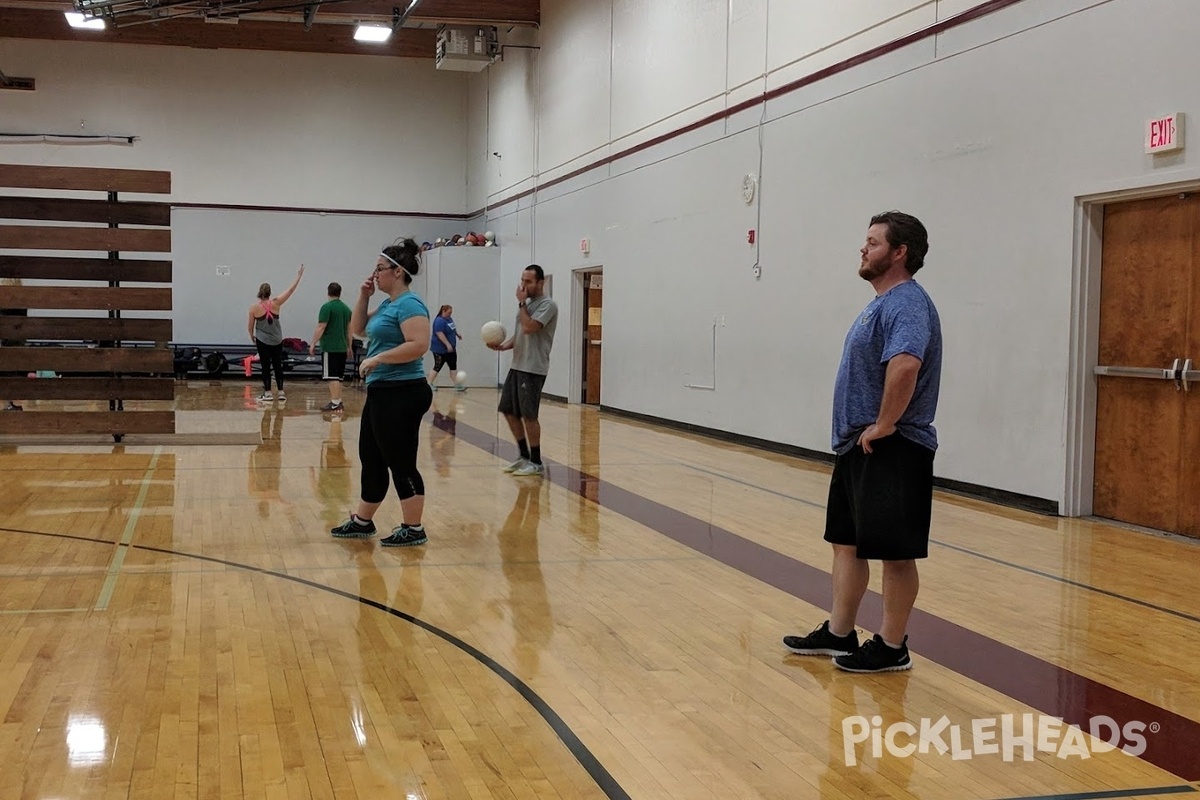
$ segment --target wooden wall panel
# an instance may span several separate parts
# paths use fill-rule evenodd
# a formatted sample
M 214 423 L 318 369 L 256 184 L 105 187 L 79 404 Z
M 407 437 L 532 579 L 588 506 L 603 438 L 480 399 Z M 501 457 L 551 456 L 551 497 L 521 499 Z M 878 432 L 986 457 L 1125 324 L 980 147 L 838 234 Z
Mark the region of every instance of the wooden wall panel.
M 142 225 L 169 226 L 171 221 L 171 206 L 164 203 L 134 202 L 114 202 L 105 200 L 4 196 L 0 196 L 0 219 L 22 219 Z
M 140 170 L 5 164 L 0 166 L 0 187 L 10 188 L 84 190 L 166 194 L 171 192 L 171 172 Z
M 32 435 L 55 434 L 62 435 L 101 434 L 174 433 L 175 415 L 173 411 L 88 412 L 56 413 L 28 411 L 20 413 L 0 413 L 0 434 L 11 435 L 15 434 Z
M 168 319 L 52 317 L 34 317 L 0 316 L 0 340 L 62 340 L 77 341 L 81 340 L 147 342 L 169 342 L 172 337 L 173 322 Z
M 0 398 L 16 398 L 27 400 L 173 400 L 175 387 L 174 378 L 100 378 L 75 378 L 38 379 L 20 378 L 0 378 Z
M 153 252 L 165 253 L 171 251 L 171 235 L 169 230 L 153 229 L 51 226 L 28 226 L 0 225 L 0 247 L 19 249 L 46 250 L 79 250 L 92 251 Z
M 127 281 L 161 283 L 170 283 L 172 279 L 172 261 L 162 260 L 53 257 L 43 256 L 10 256 L 0 255 L 0 278 L 22 278 L 71 281 Z
M 52 370 L 65 373 L 99 373 L 110 372 L 133 373 L 157 373 L 173 375 L 174 367 L 174 352 L 161 348 L 110 348 L 48 347 L 0 347 L 0 372 L 16 372 L 25 373 L 41 370 Z
M 170 288 L 72 287 L 23 286 L 19 287 L 3 287 L 3 307 L 13 309 L 92 309 L 115 310 L 170 310 L 172 306 L 172 292 Z
M 42 224 L 0 225 L 0 247 L 17 250 L 92 251 L 107 253 L 109 258 L 0 254 L 0 277 L 69 282 L 60 286 L 0 286 L 0 308 L 10 310 L 108 310 L 109 317 L 0 316 L 0 340 L 54 340 L 70 342 L 169 342 L 173 331 L 171 319 L 120 319 L 121 310 L 169 311 L 172 307 L 172 289 L 119 286 L 123 282 L 171 283 L 171 261 L 122 259 L 121 253 L 169 253 L 171 248 L 170 206 L 159 202 L 123 202 L 120 193 L 170 193 L 171 173 L 157 171 L 36 166 L 0 165 L 0 188 L 105 192 L 104 199 L 37 197 L 0 193 L 0 219 L 29 221 Z M 36 409 L 0 415 L 0 433 L 77 435 L 143 433 L 174 433 L 175 421 L 173 411 L 114 410 L 103 412 L 41 409 L 45 401 L 108 401 L 112 410 L 125 400 L 173 400 L 175 380 L 147 375 L 173 375 L 174 353 L 165 347 L 0 346 L 0 381 L 1 397 L 41 401 Z M 48 370 L 56 373 L 102 375 L 92 378 L 23 379 L 19 375 Z M 75 281 L 107 282 L 110 286 L 79 286 Z

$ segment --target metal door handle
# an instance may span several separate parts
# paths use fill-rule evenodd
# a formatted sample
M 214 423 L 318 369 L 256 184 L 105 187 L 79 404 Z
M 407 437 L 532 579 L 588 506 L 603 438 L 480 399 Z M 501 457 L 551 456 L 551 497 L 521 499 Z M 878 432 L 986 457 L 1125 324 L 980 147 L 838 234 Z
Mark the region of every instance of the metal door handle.
M 1192 359 L 1188 358 L 1185 361 L 1179 374 L 1181 379 L 1183 391 L 1187 392 L 1190 391 L 1189 380 L 1192 379 L 1190 375 L 1192 363 Z
M 1176 359 L 1170 369 L 1158 368 L 1119 366 L 1096 366 L 1093 371 L 1096 376 L 1123 377 L 1164 380 L 1178 380 L 1178 373 L 1181 359 Z
M 1173 362 L 1171 369 L 1174 374 L 1175 386 L 1178 392 L 1181 388 L 1180 364 L 1181 358 L 1176 358 Z

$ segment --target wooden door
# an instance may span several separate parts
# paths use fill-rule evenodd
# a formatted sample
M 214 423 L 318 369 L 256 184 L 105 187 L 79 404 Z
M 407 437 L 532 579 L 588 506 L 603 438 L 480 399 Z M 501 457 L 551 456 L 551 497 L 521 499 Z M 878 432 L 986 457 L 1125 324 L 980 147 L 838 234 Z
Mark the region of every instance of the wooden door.
M 1104 212 L 1099 358 L 1100 366 L 1161 370 L 1159 377 L 1098 376 L 1094 511 L 1096 515 L 1158 529 L 1200 536 L 1196 513 L 1184 508 L 1200 480 L 1200 461 L 1195 456 L 1200 434 L 1185 433 L 1200 423 L 1200 393 L 1184 392 L 1174 378 L 1181 374 L 1173 368 L 1190 356 L 1200 361 L 1200 319 L 1192 312 L 1196 302 L 1193 274 L 1196 265 L 1196 237 L 1200 227 L 1200 197 L 1173 196 L 1111 205 Z
M 585 292 L 584 386 L 583 399 L 584 404 L 599 405 L 601 400 L 602 307 L 602 275 L 599 271 L 589 274 L 586 279 Z

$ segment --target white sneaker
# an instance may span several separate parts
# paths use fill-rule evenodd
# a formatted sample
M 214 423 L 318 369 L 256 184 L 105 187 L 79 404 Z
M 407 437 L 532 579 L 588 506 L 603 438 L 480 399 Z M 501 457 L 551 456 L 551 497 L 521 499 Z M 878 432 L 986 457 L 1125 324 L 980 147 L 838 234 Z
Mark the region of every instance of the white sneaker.
M 528 463 L 527 460 L 522 457 L 505 466 L 502 471 L 506 473 L 514 473 Z
M 526 462 L 525 465 L 515 470 L 511 474 L 514 476 L 522 477 L 527 476 L 540 476 L 544 475 L 545 468 L 543 464 L 536 464 L 532 462 Z
M 267 391 L 260 395 L 257 399 L 258 402 L 266 403 L 273 402 L 274 398 L 271 392 Z
M 280 390 L 277 395 L 277 400 L 280 402 L 286 402 L 287 398 L 282 390 Z

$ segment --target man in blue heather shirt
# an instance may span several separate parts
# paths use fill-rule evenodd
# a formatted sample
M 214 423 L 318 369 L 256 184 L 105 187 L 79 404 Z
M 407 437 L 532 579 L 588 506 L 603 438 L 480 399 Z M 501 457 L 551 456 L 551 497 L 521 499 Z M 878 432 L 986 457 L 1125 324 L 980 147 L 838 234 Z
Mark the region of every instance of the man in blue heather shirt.
M 828 498 L 825 539 L 833 545 L 833 606 L 830 619 L 806 636 L 786 636 L 784 646 L 798 655 L 831 655 L 836 666 L 846 671 L 872 673 L 911 669 L 905 629 L 920 586 L 916 560 L 927 557 L 932 501 L 933 463 L 938 438 L 933 423 L 938 399 L 942 356 L 940 318 L 928 293 L 913 280 L 929 249 L 927 230 L 917 218 L 894 210 L 872 217 L 861 253 L 859 276 L 871 283 L 877 295 L 857 317 L 846 338 L 834 390 L 832 443 L 836 458 Z M 859 606 L 868 586 L 870 559 L 883 560 L 883 619 L 880 631 L 860 647 L 855 627 Z

